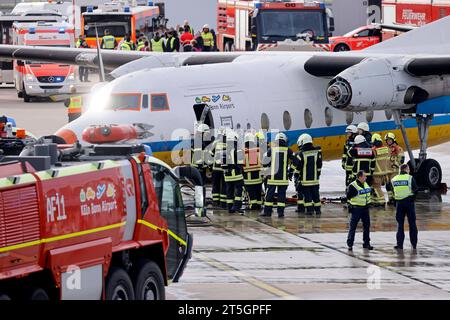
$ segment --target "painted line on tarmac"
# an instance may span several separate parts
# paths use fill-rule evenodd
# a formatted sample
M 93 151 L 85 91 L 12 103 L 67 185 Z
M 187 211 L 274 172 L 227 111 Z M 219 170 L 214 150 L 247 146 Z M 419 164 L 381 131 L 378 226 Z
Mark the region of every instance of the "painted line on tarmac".
M 287 300 L 297 300 L 298 298 L 288 292 L 278 288 L 265 282 L 255 278 L 236 269 L 215 259 L 208 257 L 201 253 L 194 251 L 197 258 L 215 268 L 231 274 L 241 280 L 254 286 L 278 297 Z

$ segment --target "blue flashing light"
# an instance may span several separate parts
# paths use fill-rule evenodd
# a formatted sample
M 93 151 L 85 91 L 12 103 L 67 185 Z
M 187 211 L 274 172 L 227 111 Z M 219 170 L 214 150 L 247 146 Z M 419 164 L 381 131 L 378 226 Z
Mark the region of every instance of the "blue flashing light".
M 319 5 L 320 9 L 325 9 L 326 7 L 327 6 L 323 3 L 320 3 Z
M 261 2 L 257 2 L 256 4 L 255 2 L 255 8 L 258 9 L 262 8 L 262 3 Z
M 124 7 L 124 11 L 125 13 L 129 13 L 130 11 L 130 7 Z
M 30 35 L 31 34 L 35 34 L 36 32 L 36 31 L 35 27 L 30 27 L 29 30 Z
M 63 27 L 59 28 L 59 33 L 63 33 L 61 34 L 65 33 L 65 29 L 66 28 Z
M 153 4 L 154 6 L 153 1 L 148 1 L 148 6 L 153 6 Z
M 88 6 L 87 8 L 87 12 L 93 12 L 93 6 Z

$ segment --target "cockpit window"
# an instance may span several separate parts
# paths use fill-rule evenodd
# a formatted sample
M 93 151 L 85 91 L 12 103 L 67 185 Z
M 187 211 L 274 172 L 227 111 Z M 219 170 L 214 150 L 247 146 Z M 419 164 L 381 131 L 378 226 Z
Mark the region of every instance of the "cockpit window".
M 169 110 L 169 105 L 168 101 L 167 94 L 152 94 L 151 97 L 151 111 L 162 111 Z
M 106 105 L 105 109 L 110 110 L 124 110 L 139 111 L 141 106 L 141 94 L 114 94 L 112 95 L 111 95 Z

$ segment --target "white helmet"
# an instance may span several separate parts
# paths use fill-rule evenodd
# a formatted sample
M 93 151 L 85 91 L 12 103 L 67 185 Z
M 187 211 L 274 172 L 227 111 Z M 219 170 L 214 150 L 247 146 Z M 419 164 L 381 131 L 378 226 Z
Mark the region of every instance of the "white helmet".
M 209 29 L 209 25 L 207 24 L 205 24 L 202 29 Z
M 238 139 L 237 133 L 235 132 L 231 129 L 227 128 L 226 133 L 226 140 L 229 141 L 234 141 Z
M 363 122 L 362 122 L 358 124 L 357 129 L 360 129 L 364 131 L 365 132 L 369 132 L 370 130 L 369 125 L 367 123 Z
M 286 142 L 287 142 L 287 136 L 283 133 L 278 133 L 275 137 L 275 141 L 281 141 L 279 140 Z
M 357 132 L 357 127 L 354 125 L 349 125 L 348 127 L 347 125 L 346 132 L 347 133 L 351 133 L 356 134 Z
M 197 128 L 197 132 L 201 133 L 205 133 L 209 132 L 210 128 L 207 124 L 201 123 L 203 124 L 200 124 Z
M 298 138 L 297 143 L 299 147 L 303 146 L 304 144 L 311 143 L 313 142 L 312 137 L 308 134 L 303 134 Z
M 355 137 L 354 142 L 356 144 L 360 144 L 366 142 L 366 138 L 364 136 L 360 135 L 359 135 Z

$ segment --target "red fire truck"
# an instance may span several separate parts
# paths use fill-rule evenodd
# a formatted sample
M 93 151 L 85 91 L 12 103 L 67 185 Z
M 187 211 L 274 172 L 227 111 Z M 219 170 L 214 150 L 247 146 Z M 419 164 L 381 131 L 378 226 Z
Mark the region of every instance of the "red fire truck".
M 269 48 L 276 47 L 278 43 L 288 40 L 310 39 L 314 45 L 319 46 L 323 44 L 326 49 L 330 32 L 334 31 L 334 20 L 330 10 L 326 8 L 324 3 L 308 1 L 298 1 L 294 2 L 284 1 L 226 0 L 218 0 L 218 16 L 217 39 L 219 51 L 236 51 L 265 50 Z
M 52 299 L 83 299 L 142 300 L 165 299 L 164 286 L 179 279 L 191 255 L 192 236 L 188 233 L 180 184 L 183 177 L 193 181 L 200 176 L 193 168 L 172 169 L 157 159 L 144 155 L 142 145 L 99 145 L 83 148 L 77 144 L 71 146 L 54 144 L 44 139 L 44 143 L 28 147 L 18 156 L 0 156 L 0 300 L 9 299 L 43 300 Z M 203 202 L 201 189 L 196 195 L 196 206 L 200 208 Z
M 404 24 L 417 26 L 421 26 L 444 17 L 450 15 L 450 0 L 383 0 L 382 4 L 383 18 L 383 22 L 389 24 Z

